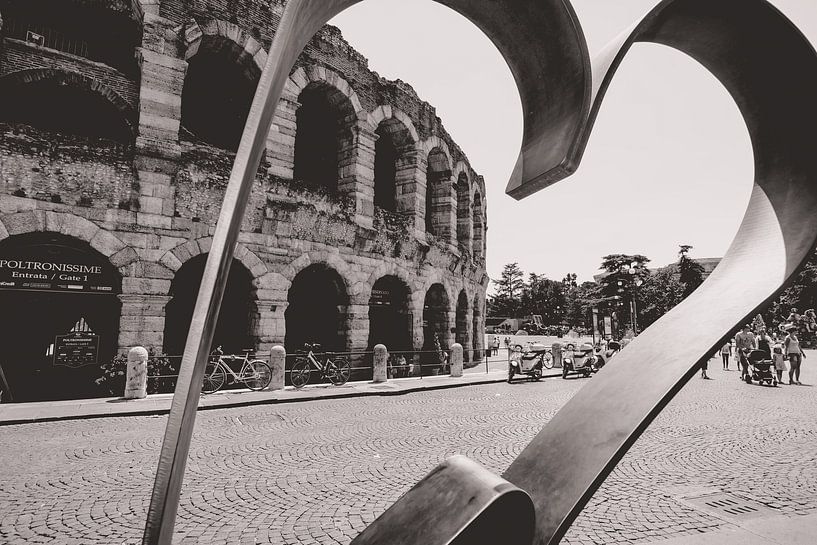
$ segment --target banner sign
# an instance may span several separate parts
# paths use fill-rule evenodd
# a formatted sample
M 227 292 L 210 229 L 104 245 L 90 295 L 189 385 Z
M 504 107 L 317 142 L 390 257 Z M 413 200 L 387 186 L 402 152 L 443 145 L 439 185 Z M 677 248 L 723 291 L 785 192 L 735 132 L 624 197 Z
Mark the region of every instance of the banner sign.
M 88 365 L 94 365 L 98 363 L 99 336 L 89 332 L 75 332 L 65 335 L 60 335 L 55 337 L 54 357 L 54 365 L 76 368 Z
M 71 292 L 116 293 L 115 282 L 103 266 L 96 264 L 82 263 L 73 256 L 74 260 L 43 260 L 27 256 L 14 256 L 10 257 L 2 256 L 0 260 L 0 289 L 18 289 Z

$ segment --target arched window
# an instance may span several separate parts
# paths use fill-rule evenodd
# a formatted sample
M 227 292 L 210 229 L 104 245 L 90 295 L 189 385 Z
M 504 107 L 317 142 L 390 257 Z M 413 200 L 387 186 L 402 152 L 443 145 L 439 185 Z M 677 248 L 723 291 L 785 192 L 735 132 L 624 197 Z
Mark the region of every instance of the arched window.
M 127 106 L 122 99 L 106 88 L 93 85 L 91 80 L 75 73 L 52 70 L 30 70 L 13 74 L 0 79 L 0 104 L 4 105 L 0 110 L 0 122 L 20 123 L 55 132 L 92 138 L 100 138 L 126 144 L 133 140 L 133 133 L 125 110 Z
M 456 334 L 456 342 L 460 344 L 463 348 L 463 362 L 470 362 L 470 347 L 469 336 L 471 332 L 469 331 L 467 315 L 468 313 L 468 300 L 466 292 L 463 289 L 459 294 L 456 311 L 456 322 L 455 326 Z
M 470 191 L 470 184 L 467 176 L 464 172 L 459 175 L 456 186 L 457 202 L 457 242 L 460 247 L 469 251 L 471 250 L 471 214 Z
M 252 279 L 250 272 L 238 261 L 234 259 L 230 269 L 227 287 L 224 295 L 212 344 L 214 347 L 221 345 L 226 354 L 240 354 L 244 348 L 254 348 L 255 340 L 251 337 L 250 328 L 251 316 L 254 309 Z M 165 309 L 164 350 L 166 354 L 174 356 L 183 354 L 196 301 L 203 276 L 208 254 L 200 254 L 187 261 L 177 272 L 171 284 L 170 294 L 171 298 Z
M 427 163 L 425 220 L 426 232 L 438 236 L 444 236 L 447 231 L 445 213 L 445 184 L 451 179 L 451 167 L 446 153 L 440 147 L 435 147 L 429 154 Z
M 405 160 L 406 152 L 413 148 L 414 143 L 409 129 L 398 118 L 390 118 L 382 121 L 375 131 L 378 137 L 375 147 L 374 184 L 375 188 L 374 205 L 385 211 L 394 212 L 400 211 L 397 200 L 399 192 L 398 187 L 407 177 L 412 178 L 412 165 Z
M 484 262 L 484 233 L 485 235 L 482 198 L 479 192 L 474 193 L 473 214 L 473 255 L 476 262 Z
M 323 350 L 342 351 L 347 349 L 348 326 L 347 311 L 348 297 L 344 281 L 337 271 L 323 264 L 314 264 L 300 271 L 294 279 L 288 293 L 288 306 L 285 314 L 286 318 L 285 347 L 288 353 L 292 353 L 303 348 L 305 343 L 320 343 Z
M 260 74 L 258 67 L 238 44 L 227 38 L 216 35 L 207 35 L 202 38 L 198 51 L 189 60 L 182 95 L 182 136 L 200 140 L 213 146 L 234 151 L 238 148 Z
M 349 154 L 354 142 L 352 130 L 356 119 L 353 106 L 349 98 L 336 88 L 324 82 L 312 82 L 304 88 L 298 98 L 299 107 L 296 113 L 296 132 L 294 148 L 294 179 L 307 187 L 319 188 L 332 194 L 337 193 L 341 172 L 342 160 Z

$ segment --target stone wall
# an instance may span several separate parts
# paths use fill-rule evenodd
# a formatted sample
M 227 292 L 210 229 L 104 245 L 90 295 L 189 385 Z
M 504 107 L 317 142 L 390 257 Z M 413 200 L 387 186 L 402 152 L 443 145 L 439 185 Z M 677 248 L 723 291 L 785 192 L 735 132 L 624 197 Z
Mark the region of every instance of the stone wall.
M 338 273 L 346 291 L 343 328 L 348 350 L 366 349 L 369 331 L 368 314 L 373 284 L 384 276 L 395 276 L 409 287 L 414 349 L 422 346 L 424 299 L 432 285 L 443 285 L 450 305 L 443 344 L 454 343 L 455 307 L 462 293 L 467 301 L 464 332 L 468 343 L 479 350 L 482 336 L 472 333 L 483 328 L 486 279 L 483 251 L 473 251 L 469 244 L 484 244 L 485 236 L 470 236 L 466 245 L 457 242 L 458 179 L 465 179 L 467 207 L 481 201 L 481 214 L 460 215 L 461 229 L 485 227 L 485 183 L 470 166 L 466 156 L 446 132 L 433 107 L 419 99 L 408 83 L 381 79 L 333 27 L 327 27 L 312 40 L 294 68 L 271 129 L 266 152 L 253 189 L 235 256 L 252 277 L 252 334 L 260 351 L 285 341 L 288 292 L 297 273 L 318 262 Z M 54 51 L 4 40 L 0 76 L 36 65 L 106 83 L 132 108 L 136 136 L 130 146 L 54 134 L 43 128 L 0 125 L 0 239 L 26 232 L 55 231 L 89 242 L 117 266 L 122 276 L 120 346 L 123 352 L 136 343 L 160 352 L 163 339 L 165 309 L 174 275 L 190 258 L 207 253 L 235 154 L 180 137 L 182 98 L 188 59 L 203 45 L 202 36 L 212 32 L 234 41 L 255 66 L 262 65 L 283 6 L 279 0 L 135 0 L 135 13 L 142 18 L 143 40 L 136 53 L 141 73 L 138 81 L 120 80 L 114 70 Z M 311 189 L 292 178 L 299 92 L 312 84 L 329 90 L 334 105 L 344 109 L 347 132 L 341 145 L 337 193 Z M 375 131 L 383 122 L 401 133 L 396 212 L 380 210 L 373 206 Z M 432 211 L 439 233 L 426 233 L 426 186 L 433 195 Z M 439 169 L 429 183 L 427 176 L 431 151 L 437 152 Z

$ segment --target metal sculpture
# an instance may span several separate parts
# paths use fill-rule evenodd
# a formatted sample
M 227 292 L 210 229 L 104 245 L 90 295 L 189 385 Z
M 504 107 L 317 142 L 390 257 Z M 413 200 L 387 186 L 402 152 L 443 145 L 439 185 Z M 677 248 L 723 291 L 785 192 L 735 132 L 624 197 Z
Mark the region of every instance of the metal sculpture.
M 616 366 L 605 368 L 569 401 L 533 440 L 501 478 L 462 457 L 450 458 L 415 486 L 352 542 L 357 545 L 380 543 L 399 544 L 558 543 L 573 520 L 626 451 L 730 331 L 778 293 L 806 259 L 817 239 L 817 166 L 813 132 L 817 124 L 817 54 L 797 28 L 765 0 L 664 0 L 591 63 L 581 28 L 568 0 L 437 0 L 471 19 L 494 43 L 509 64 L 520 91 L 525 117 L 524 144 L 506 192 L 519 199 L 570 175 L 579 163 L 607 86 L 631 44 L 639 41 L 660 43 L 683 51 L 709 69 L 731 93 L 746 121 L 755 155 L 755 184 L 745 218 L 722 263 L 696 292 L 635 339 L 618 357 Z M 204 368 L 240 224 L 276 104 L 296 58 L 313 34 L 334 15 L 362 0 L 289 0 L 272 44 L 236 158 L 202 282 L 164 440 L 143 542 L 170 544 Z

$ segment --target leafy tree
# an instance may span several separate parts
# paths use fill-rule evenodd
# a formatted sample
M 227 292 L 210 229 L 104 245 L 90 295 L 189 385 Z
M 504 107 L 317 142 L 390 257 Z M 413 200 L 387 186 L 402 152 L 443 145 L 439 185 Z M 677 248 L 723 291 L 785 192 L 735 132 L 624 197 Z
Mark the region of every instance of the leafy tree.
M 497 282 L 496 290 L 496 294 L 490 298 L 488 310 L 490 315 L 495 316 L 503 316 L 518 317 L 521 309 L 521 300 L 522 292 L 525 286 L 524 281 L 524 274 L 516 262 L 504 266 L 501 277 Z
M 544 276 L 531 273 L 527 284 L 523 290 L 521 312 L 526 315 L 537 314 L 542 315 L 544 323 L 551 325 L 561 323 L 565 307 L 565 287 L 563 283 L 551 280 Z
M 577 286 L 571 287 L 565 294 L 565 304 L 564 321 L 568 323 L 571 327 L 586 326 L 590 325 L 589 318 L 592 308 L 601 296 L 601 289 L 598 283 L 592 282 L 585 282 Z
M 621 311 L 618 315 L 620 323 L 632 323 L 633 319 L 629 310 L 629 304 L 633 299 L 636 288 L 650 277 L 650 273 L 645 265 L 651 260 L 640 254 L 611 254 L 603 257 L 601 268 L 608 273 L 600 280 L 601 288 L 601 295 L 608 300 L 614 299 L 622 302 Z
M 683 285 L 683 297 L 685 298 L 693 292 L 703 281 L 704 268 L 696 261 L 688 256 L 689 251 L 693 247 L 689 245 L 681 245 L 679 252 L 679 261 L 678 268 L 680 281 Z
M 678 304 L 683 298 L 684 287 L 671 267 L 667 267 L 657 271 L 649 276 L 638 290 L 637 298 L 639 325 L 642 331 Z

